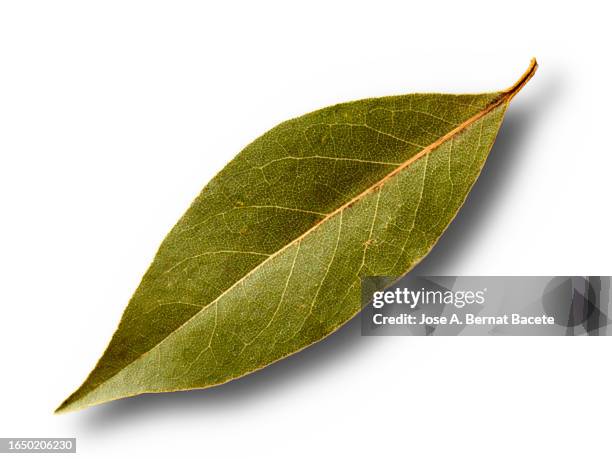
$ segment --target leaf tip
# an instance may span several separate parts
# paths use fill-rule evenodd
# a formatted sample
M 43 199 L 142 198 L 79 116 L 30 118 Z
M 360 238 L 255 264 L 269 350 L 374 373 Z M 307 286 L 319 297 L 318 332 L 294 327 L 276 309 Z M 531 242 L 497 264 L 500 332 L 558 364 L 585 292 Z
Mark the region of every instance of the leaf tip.
M 65 414 L 63 413 L 67 412 L 67 411 L 64 406 L 64 403 L 61 404 L 61 405 L 56 408 L 53 412 L 54 415 Z
M 67 398 L 54 410 L 53 414 L 57 415 L 60 414 L 64 414 L 72 411 L 76 411 L 82 408 L 78 402 L 79 402 L 78 398 L 74 398 L 76 393 L 71 395 Z
M 65 399 L 54 411 L 53 414 L 56 415 L 63 414 L 68 412 L 72 410 L 70 408 L 71 402 L 70 404 L 69 399 Z

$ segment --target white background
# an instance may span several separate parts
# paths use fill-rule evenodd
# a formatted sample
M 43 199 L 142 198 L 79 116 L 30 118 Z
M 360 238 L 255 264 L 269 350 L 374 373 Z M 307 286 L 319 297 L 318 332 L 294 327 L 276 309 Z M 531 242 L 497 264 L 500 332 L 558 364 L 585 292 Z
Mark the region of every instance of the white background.
M 612 368 L 612 338 L 363 338 L 355 321 L 324 342 L 255 374 L 213 390 L 140 397 L 61 416 L 51 415 L 54 408 L 84 379 L 105 347 L 126 304 L 163 237 L 207 181 L 246 144 L 281 121 L 336 102 L 416 91 L 481 92 L 509 87 L 536 55 L 541 66 L 536 76 L 513 101 L 487 166 L 462 212 L 429 258 L 418 269 L 420 273 L 462 275 L 612 275 L 610 232 L 610 128 L 611 34 L 605 2 L 497 2 L 488 1 L 410 2 L 288 2 L 18 1 L 0 3 L 0 436 L 77 436 L 79 455 L 102 457 L 127 456 L 167 457 L 167 453 L 203 457 L 510 457 L 522 456 L 573 457 L 609 452 Z

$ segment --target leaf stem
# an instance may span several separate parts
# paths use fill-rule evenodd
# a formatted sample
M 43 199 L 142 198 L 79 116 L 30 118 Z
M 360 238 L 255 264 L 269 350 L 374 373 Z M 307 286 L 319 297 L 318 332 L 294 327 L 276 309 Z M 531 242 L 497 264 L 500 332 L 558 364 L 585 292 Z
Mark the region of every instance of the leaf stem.
M 518 80 L 510 87 L 503 92 L 508 101 L 509 102 L 525 85 L 533 76 L 538 68 L 538 64 L 535 57 L 531 59 L 531 60 L 528 68 Z

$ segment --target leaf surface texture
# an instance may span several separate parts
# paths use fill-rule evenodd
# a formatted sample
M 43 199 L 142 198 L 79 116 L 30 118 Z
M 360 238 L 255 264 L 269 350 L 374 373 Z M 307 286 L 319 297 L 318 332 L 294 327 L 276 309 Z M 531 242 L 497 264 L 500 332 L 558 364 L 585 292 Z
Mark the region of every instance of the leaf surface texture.
M 354 316 L 361 308 L 360 278 L 373 275 L 398 276 L 407 272 L 429 252 L 458 211 L 479 174 L 496 137 L 509 101 L 533 74 L 537 65 L 533 62 L 528 72 L 507 91 L 471 95 L 413 94 L 356 101 L 325 108 L 279 124 L 242 150 L 203 190 L 167 236 L 133 296 L 106 351 L 84 383 L 57 410 L 73 410 L 141 393 L 183 390 L 213 386 L 250 373 L 324 338 Z

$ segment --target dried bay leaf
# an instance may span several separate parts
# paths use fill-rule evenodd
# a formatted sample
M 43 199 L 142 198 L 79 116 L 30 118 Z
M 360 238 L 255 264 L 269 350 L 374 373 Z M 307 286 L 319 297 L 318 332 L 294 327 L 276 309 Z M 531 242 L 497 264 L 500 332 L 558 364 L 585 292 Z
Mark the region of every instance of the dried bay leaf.
M 510 100 L 534 74 L 537 66 L 534 59 L 526 73 L 509 90 L 472 95 L 416 94 L 360 100 L 324 108 L 278 125 L 242 150 L 202 191 L 160 246 L 154 260 L 129 303 L 106 351 L 81 387 L 63 402 L 56 412 L 74 410 L 137 394 L 203 388 L 223 383 L 262 368 L 326 337 L 361 310 L 360 278 L 367 275 L 400 276 L 408 271 L 429 252 L 459 209 L 480 172 L 492 146 Z

